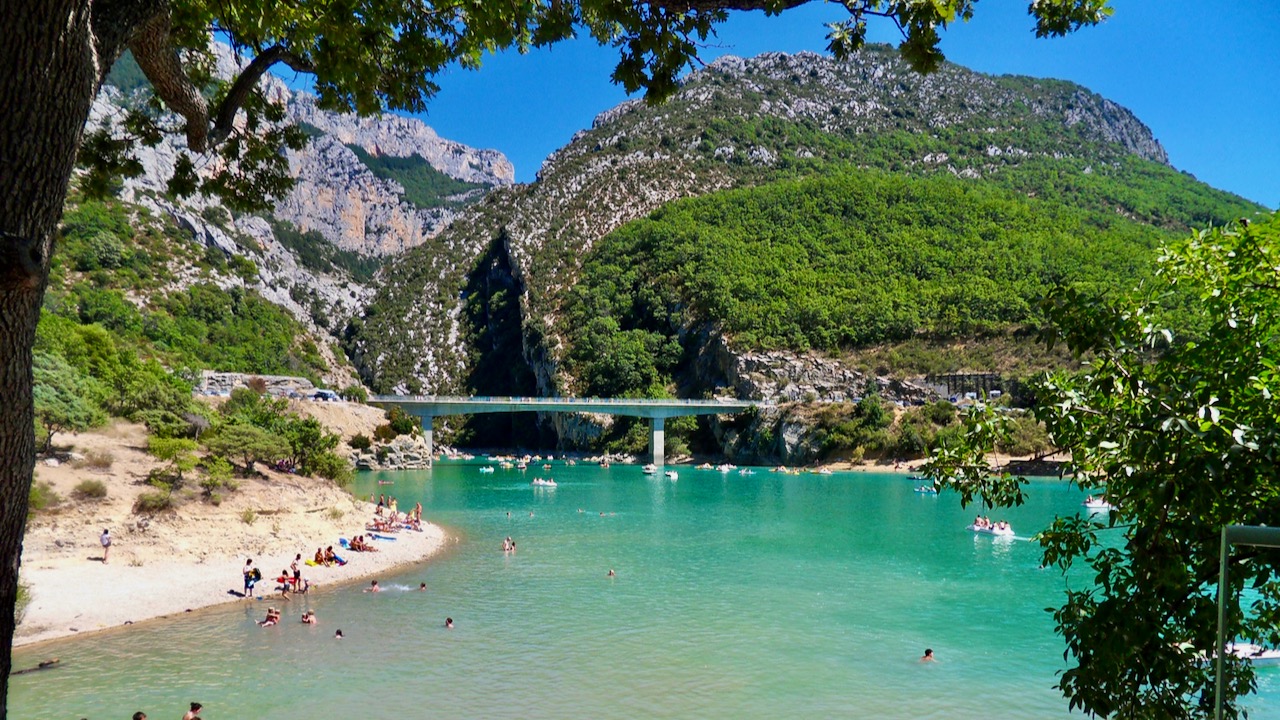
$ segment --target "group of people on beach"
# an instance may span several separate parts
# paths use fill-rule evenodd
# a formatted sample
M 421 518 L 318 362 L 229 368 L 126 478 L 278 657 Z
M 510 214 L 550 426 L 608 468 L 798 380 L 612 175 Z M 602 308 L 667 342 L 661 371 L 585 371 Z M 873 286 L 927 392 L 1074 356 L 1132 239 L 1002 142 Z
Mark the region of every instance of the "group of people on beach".
M 402 514 L 398 511 L 398 500 L 393 496 L 388 499 L 385 495 L 379 494 L 374 518 L 367 525 L 365 529 L 378 532 L 394 532 L 400 529 L 422 530 L 422 506 L 420 502 L 416 503 L 414 508 Z M 373 502 L 372 493 L 369 502 Z
M 337 557 L 333 549 L 332 544 L 323 550 L 317 548 L 313 558 L 313 565 L 328 567 L 335 565 L 342 565 L 346 562 Z

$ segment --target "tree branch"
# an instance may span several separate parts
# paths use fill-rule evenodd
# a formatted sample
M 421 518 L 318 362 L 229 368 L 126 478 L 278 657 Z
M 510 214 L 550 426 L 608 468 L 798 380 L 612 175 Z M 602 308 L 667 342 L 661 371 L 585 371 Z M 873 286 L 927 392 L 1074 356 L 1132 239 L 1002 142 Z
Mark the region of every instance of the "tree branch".
M 208 149 L 209 121 L 208 105 L 199 91 L 187 76 L 181 60 L 170 42 L 170 9 L 166 7 L 136 32 L 129 45 L 137 62 L 151 83 L 158 97 L 166 103 L 170 109 L 185 118 L 188 148 L 196 152 L 203 152 Z
M 813 0 L 786 0 L 782 3 L 775 0 L 653 0 L 649 5 L 676 12 L 690 12 L 694 11 L 709 12 L 724 10 L 771 10 L 782 11 L 791 9 L 807 4 Z
M 167 0 L 92 0 L 92 25 L 99 72 L 98 80 L 99 84 L 104 80 L 114 63 L 124 51 L 135 31 L 164 10 Z
M 293 54 L 280 45 L 274 45 L 256 56 L 235 81 L 217 110 L 208 142 L 209 146 L 215 146 L 224 140 L 232 130 L 236 113 L 242 107 L 259 80 L 276 63 L 283 62 L 296 71 L 303 72 L 314 72 L 313 66 L 305 59 Z

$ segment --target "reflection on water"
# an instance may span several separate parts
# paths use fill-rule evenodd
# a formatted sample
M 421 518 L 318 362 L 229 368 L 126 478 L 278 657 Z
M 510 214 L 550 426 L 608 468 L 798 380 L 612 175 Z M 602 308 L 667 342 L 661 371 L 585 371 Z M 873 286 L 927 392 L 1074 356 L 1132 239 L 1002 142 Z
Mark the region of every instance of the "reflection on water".
M 532 474 L 506 470 L 483 476 L 476 465 L 444 464 L 429 472 L 387 475 L 402 508 L 422 500 L 429 519 L 442 523 L 460 540 L 445 558 L 380 579 L 387 592 L 368 595 L 357 586 L 325 587 L 286 604 L 285 623 L 258 628 L 265 602 L 247 602 L 18 654 L 18 667 L 58 654 L 61 669 L 13 678 L 10 708 L 20 718 L 127 718 L 136 710 L 177 717 L 192 699 L 205 703 L 207 717 L 437 718 L 834 717 L 963 717 L 995 713 L 1012 718 L 1068 717 L 1064 702 L 1052 687 L 1064 661 L 1045 608 L 1060 601 L 1064 580 L 1054 571 L 1040 569 L 1039 546 L 1025 538 L 976 537 L 964 527 L 971 521 L 952 496 L 925 498 L 903 477 L 854 474 L 784 476 L 761 471 L 751 477 L 679 467 L 679 482 L 642 475 L 638 467 L 555 466 L 556 489 L 532 489 Z M 1076 513 L 1082 496 L 1057 481 L 1032 483 L 1027 505 L 1009 511 L 1006 518 L 1026 536 L 1060 513 Z M 1280 682 L 1271 674 L 1260 676 L 1262 692 L 1252 717 L 1274 717 Z M 363 475 L 356 492 L 379 492 L 375 475 Z M 305 608 L 316 610 L 320 626 L 296 622 Z M 919 664 L 924 647 L 934 647 L 938 663 Z M 500 552 L 507 535 L 519 544 L 515 555 Z

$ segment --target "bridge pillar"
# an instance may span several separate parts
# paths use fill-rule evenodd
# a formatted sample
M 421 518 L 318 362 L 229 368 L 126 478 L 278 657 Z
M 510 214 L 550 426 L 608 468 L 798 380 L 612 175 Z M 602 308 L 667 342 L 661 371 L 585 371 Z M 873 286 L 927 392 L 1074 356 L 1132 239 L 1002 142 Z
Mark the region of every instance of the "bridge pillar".
M 421 420 L 427 455 L 434 463 L 433 432 L 433 424 L 434 416 L 428 415 L 422 415 Z
M 650 449 L 652 456 L 654 465 L 661 466 L 665 465 L 665 418 L 659 417 L 655 417 L 651 419 L 651 426 Z

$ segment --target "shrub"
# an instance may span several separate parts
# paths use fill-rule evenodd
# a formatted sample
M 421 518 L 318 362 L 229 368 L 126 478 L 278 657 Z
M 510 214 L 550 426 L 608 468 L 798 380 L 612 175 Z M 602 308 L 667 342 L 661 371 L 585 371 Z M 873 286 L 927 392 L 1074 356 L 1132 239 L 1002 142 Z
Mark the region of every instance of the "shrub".
M 354 478 L 354 472 L 349 462 L 330 450 L 319 454 L 312 460 L 311 469 L 320 476 L 331 480 L 341 487 L 348 485 Z
M 31 599 L 30 585 L 19 581 L 17 592 L 14 615 L 15 624 L 21 624 L 24 618 Z
M 145 491 L 139 495 L 135 501 L 133 508 L 135 514 L 160 512 L 172 508 L 172 499 L 171 494 L 168 490 Z
M 350 447 L 355 450 L 368 450 L 372 445 L 370 438 L 362 434 L 355 434 L 348 442 Z
M 104 450 L 93 450 L 87 452 L 83 462 L 85 466 L 95 470 L 100 470 L 104 471 L 110 469 L 114 461 L 114 456 L 110 451 Z
M 62 502 L 62 498 L 54 490 L 51 484 L 47 482 L 41 481 L 32 484 L 29 494 L 29 512 L 35 512 L 53 508 Z
M 367 390 L 363 386 L 353 384 L 341 390 L 340 396 L 344 399 L 351 402 L 366 403 L 368 398 Z
M 107 497 L 108 491 L 106 485 L 102 481 L 93 479 L 86 479 L 75 486 L 72 492 L 73 496 L 80 500 L 100 500 Z
M 337 508 L 330 508 L 327 513 L 328 518 L 333 521 L 339 521 L 346 515 L 341 509 Z
M 255 376 L 246 380 L 246 386 L 259 395 L 266 394 L 268 387 L 266 380 L 260 377 Z
M 252 525 L 257 519 L 257 514 L 253 509 L 247 508 L 241 512 L 240 518 L 242 522 L 248 525 Z

